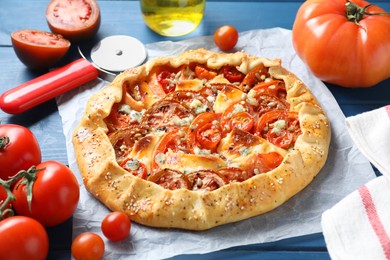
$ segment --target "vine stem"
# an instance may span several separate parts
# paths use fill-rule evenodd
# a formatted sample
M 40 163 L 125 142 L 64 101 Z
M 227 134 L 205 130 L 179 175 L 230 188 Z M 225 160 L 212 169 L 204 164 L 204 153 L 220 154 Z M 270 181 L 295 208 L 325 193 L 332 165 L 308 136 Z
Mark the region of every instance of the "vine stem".
M 6 209 L 7 205 L 12 201 L 16 200 L 15 196 L 12 192 L 11 188 L 13 184 L 17 182 L 21 179 L 24 179 L 14 188 L 17 189 L 20 185 L 25 184 L 26 186 L 27 199 L 30 212 L 31 212 L 32 194 L 32 188 L 34 184 L 36 177 L 37 172 L 43 170 L 38 168 L 37 170 L 35 166 L 31 166 L 28 170 L 22 170 L 20 171 L 8 180 L 4 180 L 0 179 L 0 184 L 4 189 L 7 195 L 6 199 L 0 202 L 0 220 L 4 219 L 7 216 L 11 216 L 15 214 L 12 208 Z
M 363 7 L 361 7 L 350 0 L 347 0 L 347 3 L 345 4 L 346 8 L 346 16 L 348 20 L 353 22 L 357 25 L 361 27 L 363 26 L 359 23 L 362 19 L 363 19 L 365 15 L 369 16 L 376 15 L 381 16 L 379 15 L 384 15 L 389 14 L 388 12 L 384 12 L 374 13 L 368 12 L 367 9 L 372 6 L 374 6 L 374 4 L 369 4 Z

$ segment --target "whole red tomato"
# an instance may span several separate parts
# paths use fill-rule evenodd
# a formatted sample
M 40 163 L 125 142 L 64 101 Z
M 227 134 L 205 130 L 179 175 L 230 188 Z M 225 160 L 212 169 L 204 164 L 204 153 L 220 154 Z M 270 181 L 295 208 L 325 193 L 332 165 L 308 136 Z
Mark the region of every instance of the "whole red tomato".
M 44 227 L 37 221 L 31 218 L 23 216 L 14 216 L 1 221 L 0 222 L 0 259 L 15 260 L 43 260 L 47 257 L 49 249 L 49 240 L 48 235 Z
M 28 216 L 37 220 L 45 226 L 54 226 L 64 222 L 71 217 L 77 207 L 79 196 L 79 188 L 77 180 L 72 171 L 66 166 L 56 161 L 46 161 L 36 166 L 37 171 L 35 180 L 32 187 L 32 192 L 31 211 L 30 211 L 27 199 L 27 185 L 23 183 L 24 178 L 20 179 L 16 184 L 13 190 L 16 199 L 12 204 L 16 213 L 19 215 Z
M 130 228 L 131 230 L 131 223 L 129 218 L 125 213 L 117 211 L 109 213 L 102 221 L 101 228 L 103 233 L 109 240 L 114 241 L 121 241 L 125 239 L 129 236 Z
M 96 0 L 91 0 L 65 1 L 61 0 L 52 0 L 48 5 L 46 11 L 46 19 L 51 31 L 62 35 L 66 38 L 73 42 L 89 39 L 96 34 L 100 26 L 100 9 Z
M 52 67 L 58 61 L 66 54 L 70 47 L 70 42 L 66 39 L 65 39 L 60 35 L 42 31 L 34 30 L 19 30 L 11 33 L 11 38 L 14 50 L 18 58 L 28 67 L 32 69 L 44 69 Z
M 71 253 L 73 257 L 77 260 L 89 259 L 93 260 L 102 259 L 104 255 L 105 245 L 103 239 L 98 235 L 94 233 L 90 232 L 85 232 L 78 235 L 72 242 L 71 249 Z
M 234 48 L 238 40 L 239 35 L 238 32 L 235 27 L 229 25 L 225 25 L 217 29 L 215 33 L 214 34 L 214 41 L 217 46 L 222 50 L 224 51 L 228 51 Z
M 306 0 L 298 11 L 293 27 L 292 34 L 293 46 L 300 57 L 317 77 L 324 81 L 346 87 L 370 87 L 390 77 L 390 15 L 376 5 L 369 5 L 369 2 L 358 0 Z
M 19 125 L 9 124 L 0 125 L 0 179 L 6 180 L 17 173 L 21 170 L 28 170 L 31 166 L 39 164 L 41 161 L 41 153 L 39 145 L 33 133 L 27 128 Z

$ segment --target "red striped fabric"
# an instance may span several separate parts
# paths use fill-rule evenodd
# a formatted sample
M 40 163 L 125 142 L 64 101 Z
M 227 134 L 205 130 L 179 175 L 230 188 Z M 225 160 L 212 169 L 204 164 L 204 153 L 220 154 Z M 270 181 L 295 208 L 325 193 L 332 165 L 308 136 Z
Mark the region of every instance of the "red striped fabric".
M 378 214 L 370 192 L 368 188 L 364 185 L 359 189 L 359 193 L 364 207 L 369 221 L 375 233 L 384 252 L 386 259 L 390 260 L 390 238 L 386 231 L 380 218 Z M 387 110 L 390 116 L 390 107 L 388 107 Z

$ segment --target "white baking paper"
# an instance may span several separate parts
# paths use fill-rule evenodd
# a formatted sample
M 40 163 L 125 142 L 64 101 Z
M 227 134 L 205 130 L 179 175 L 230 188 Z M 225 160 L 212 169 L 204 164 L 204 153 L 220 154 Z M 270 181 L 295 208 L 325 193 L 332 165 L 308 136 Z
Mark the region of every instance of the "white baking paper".
M 325 110 L 331 122 L 332 136 L 328 160 L 324 168 L 309 186 L 277 209 L 263 215 L 246 220 L 217 227 L 207 231 L 195 232 L 172 229 L 160 229 L 152 228 L 133 223 L 129 238 L 123 242 L 113 243 L 105 239 L 100 229 L 101 222 L 108 212 L 106 208 L 85 190 L 75 159 L 71 139 L 72 133 L 83 114 L 86 103 L 92 94 L 109 83 L 98 79 L 65 94 L 57 99 L 60 114 L 62 118 L 64 133 L 66 137 L 69 165 L 77 176 L 80 184 L 81 194 L 79 205 L 74 215 L 73 237 L 83 232 L 90 231 L 100 234 L 106 242 L 106 250 L 105 259 L 160 259 L 182 254 L 206 253 L 236 246 L 274 241 L 286 238 L 321 232 L 321 215 L 325 210 L 330 208 L 347 195 L 376 176 L 368 161 L 361 154 L 353 144 L 344 126 L 345 118 L 336 101 L 325 85 L 319 80 L 313 76 L 304 64 L 297 56 L 292 46 L 290 30 L 279 28 L 273 28 L 264 30 L 256 30 L 240 33 L 239 41 L 234 50 L 262 57 L 275 58 L 281 58 L 283 66 L 293 72 L 310 88 Z M 148 55 L 149 60 L 157 56 L 175 55 L 189 49 L 195 49 L 201 47 L 215 51 L 219 51 L 214 44 L 212 36 L 205 36 L 178 42 L 159 42 L 147 45 Z

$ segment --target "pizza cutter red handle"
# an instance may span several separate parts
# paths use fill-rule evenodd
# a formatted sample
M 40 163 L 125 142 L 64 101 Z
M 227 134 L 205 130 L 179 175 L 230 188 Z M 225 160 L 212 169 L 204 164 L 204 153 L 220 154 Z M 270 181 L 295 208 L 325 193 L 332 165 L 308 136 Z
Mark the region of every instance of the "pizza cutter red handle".
M 0 108 L 5 112 L 11 114 L 18 114 L 49 100 L 72 89 L 88 82 L 98 77 L 98 71 L 88 60 L 81 58 L 60 68 L 54 70 L 27 82 L 5 92 L 0 97 Z

